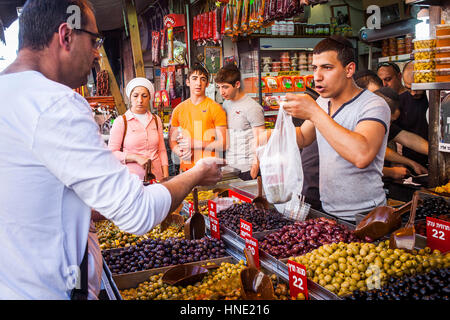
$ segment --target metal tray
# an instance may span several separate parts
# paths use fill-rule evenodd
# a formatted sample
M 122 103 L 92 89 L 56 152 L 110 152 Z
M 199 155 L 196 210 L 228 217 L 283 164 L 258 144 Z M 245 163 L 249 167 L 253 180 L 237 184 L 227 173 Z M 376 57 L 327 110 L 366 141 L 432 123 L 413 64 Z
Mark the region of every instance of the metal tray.
M 137 272 L 130 274 L 115 275 L 112 277 L 117 291 L 116 295 L 118 300 L 124 300 L 120 294 L 119 290 L 123 290 L 138 287 L 139 284 L 144 282 L 148 280 L 151 276 L 163 273 L 170 269 L 172 267 L 164 267 L 160 268 Z M 203 265 L 209 262 L 215 263 L 219 265 L 226 262 L 236 264 L 241 260 L 231 256 L 199 262 L 194 262 L 185 265 Z M 281 278 L 278 274 L 275 273 L 277 276 L 277 281 L 282 283 L 289 284 L 286 280 Z M 270 276 L 273 272 L 264 268 L 259 269 Z
M 169 266 L 167 267 L 157 268 L 130 273 L 122 274 L 114 274 L 112 277 L 118 289 L 121 290 L 132 288 L 136 288 L 139 284 L 148 280 L 151 276 L 166 272 L 168 270 L 174 266 Z M 218 264 L 225 262 L 234 262 L 234 257 L 230 256 L 220 258 L 188 263 L 184 265 L 204 265 L 211 262 Z
M 247 180 L 249 181 L 234 182 L 229 184 L 230 189 L 231 189 L 247 197 L 252 199 L 256 197 L 258 193 L 258 187 L 257 180 Z M 264 187 L 261 195 L 265 195 L 264 191 Z
M 431 194 L 425 190 L 423 191 L 419 191 L 420 200 L 421 199 L 434 198 L 441 197 L 445 199 L 449 204 L 450 202 L 450 197 L 448 197 L 444 195 L 439 195 Z M 427 240 L 426 236 L 416 234 L 416 248 L 425 248 L 427 244 Z M 362 219 L 364 219 L 366 215 L 362 214 L 355 214 L 356 225 L 360 223 Z M 406 225 L 404 224 L 406 223 L 402 222 L 402 226 Z

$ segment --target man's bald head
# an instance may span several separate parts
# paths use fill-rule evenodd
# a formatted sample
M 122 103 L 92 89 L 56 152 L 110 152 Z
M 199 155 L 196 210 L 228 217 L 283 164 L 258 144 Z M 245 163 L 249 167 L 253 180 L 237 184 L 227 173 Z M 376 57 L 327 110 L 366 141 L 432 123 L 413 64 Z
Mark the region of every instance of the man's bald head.
M 410 93 L 413 98 L 416 99 L 421 99 L 425 93 L 425 91 L 421 90 L 411 90 L 411 86 L 414 81 L 414 65 L 413 61 L 408 61 L 405 65 L 402 72 L 403 76 L 403 80 L 404 86 Z

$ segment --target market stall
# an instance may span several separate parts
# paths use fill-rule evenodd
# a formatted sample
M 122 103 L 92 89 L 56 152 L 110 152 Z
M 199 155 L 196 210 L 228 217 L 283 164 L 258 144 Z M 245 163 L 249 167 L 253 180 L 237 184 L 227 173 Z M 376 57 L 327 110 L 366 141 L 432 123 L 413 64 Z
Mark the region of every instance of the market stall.
M 355 21 L 364 16 L 353 17 L 347 2 L 331 5 L 324 1 L 311 1 L 316 10 L 327 10 L 327 15 L 320 21 L 312 19 L 311 8 L 300 7 L 300 1 L 191 1 L 176 5 L 171 1 L 153 1 L 149 4 L 127 1 L 118 10 L 117 24 L 101 31 L 119 33 L 120 45 L 101 47 L 102 58 L 97 69 L 93 70 L 87 85 L 75 90 L 89 102 L 101 132 L 107 143 L 112 122 L 126 111 L 125 87 L 128 80 L 137 76 L 145 77 L 155 83 L 155 93 L 150 109 L 161 117 L 166 135 L 173 109 L 188 96 L 185 85 L 188 68 L 195 62 L 202 63 L 211 74 L 208 96 L 219 102 L 213 77 L 225 63 L 235 63 L 242 72 L 245 93 L 264 107 L 265 127 L 272 128 L 279 117 L 279 101 L 287 93 L 305 93 L 315 87 L 312 66 L 312 48 L 329 35 L 338 34 L 347 37 L 355 49 L 359 66 L 366 64 L 373 65 L 373 55 L 381 54 L 376 62 L 388 61 L 401 63 L 414 58 L 416 69 L 413 90 L 430 90 L 430 180 L 407 190 L 401 189 L 396 198 L 392 189 L 388 189 L 388 203 L 392 212 L 411 200 L 411 206 L 391 222 L 373 218 L 377 235 L 357 231 L 372 213 L 356 214 L 354 223 L 312 208 L 297 191 L 284 189 L 284 183 L 289 178 L 286 174 L 272 185 L 265 184 L 259 189 L 257 180 L 244 181 L 239 178 L 240 170 L 227 166 L 222 168 L 223 179 L 215 185 L 194 188 L 172 215 L 177 215 L 140 236 L 124 232 L 108 220 L 95 224 L 103 261 L 102 283 L 105 299 L 114 300 L 441 300 L 449 300 L 450 248 L 450 197 L 447 149 L 448 125 L 438 126 L 448 108 L 449 81 L 446 68 L 438 68 L 447 63 L 449 25 L 433 18 L 433 25 L 438 25 L 431 39 L 415 39 L 409 24 L 397 35 L 387 32 L 386 39 L 357 37 Z M 267 209 L 256 206 L 252 201 L 259 196 L 267 198 L 269 189 L 275 187 L 285 201 L 273 201 Z M 201 218 L 202 237 L 194 237 L 190 231 L 192 217 L 199 214 Z M 151 161 L 145 168 L 144 185 L 163 182 L 148 178 L 151 173 Z M 395 240 L 402 237 L 400 229 L 415 226 L 405 243 Z M 369 53 L 361 53 L 369 42 L 380 44 L 381 48 L 370 47 Z M 119 67 L 107 57 L 119 55 Z M 278 155 L 276 166 L 284 167 L 283 156 Z M 425 62 L 417 56 L 423 53 L 433 57 Z M 102 17 L 101 1 L 93 1 Z M 416 2 L 427 4 L 427 1 L 406 1 L 406 5 Z M 429 13 L 436 14 L 436 7 L 432 6 Z M 168 146 L 168 157 L 173 158 Z M 376 227 L 378 223 L 389 228 Z

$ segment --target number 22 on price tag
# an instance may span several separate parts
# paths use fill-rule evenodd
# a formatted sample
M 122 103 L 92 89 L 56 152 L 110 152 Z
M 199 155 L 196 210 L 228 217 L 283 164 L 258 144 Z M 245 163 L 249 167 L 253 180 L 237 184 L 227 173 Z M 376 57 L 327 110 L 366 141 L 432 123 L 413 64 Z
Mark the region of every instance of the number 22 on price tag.
M 305 299 L 308 299 L 307 279 L 305 266 L 302 265 L 292 260 L 288 260 L 289 281 L 290 293 L 292 298 L 296 299 L 300 293 L 304 293 Z
M 450 222 L 434 218 L 428 217 L 426 219 L 427 245 L 427 246 L 434 250 L 436 249 L 443 253 L 450 251 Z

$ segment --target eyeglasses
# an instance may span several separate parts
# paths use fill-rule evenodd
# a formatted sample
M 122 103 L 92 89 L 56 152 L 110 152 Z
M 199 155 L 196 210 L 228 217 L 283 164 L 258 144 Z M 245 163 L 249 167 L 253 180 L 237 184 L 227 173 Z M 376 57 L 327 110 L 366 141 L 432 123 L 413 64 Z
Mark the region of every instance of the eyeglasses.
M 396 73 L 400 73 L 400 69 L 398 65 L 394 63 L 390 62 L 381 62 L 383 63 L 379 63 L 377 67 L 377 72 L 378 70 L 378 69 L 382 67 L 386 67 L 390 66 L 393 67 L 396 72 Z
M 84 32 L 94 37 L 95 37 L 94 48 L 97 49 L 98 49 L 103 45 L 105 38 L 104 36 L 98 33 L 94 33 L 84 29 L 79 28 L 73 30 Z

